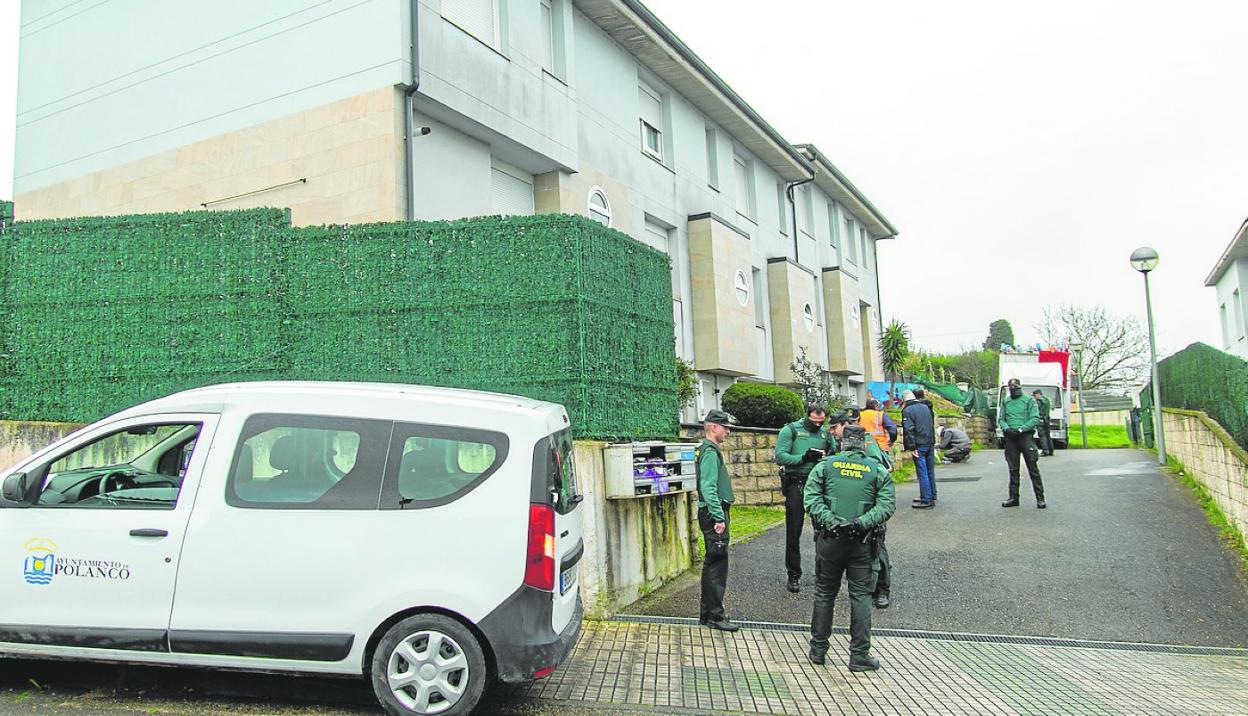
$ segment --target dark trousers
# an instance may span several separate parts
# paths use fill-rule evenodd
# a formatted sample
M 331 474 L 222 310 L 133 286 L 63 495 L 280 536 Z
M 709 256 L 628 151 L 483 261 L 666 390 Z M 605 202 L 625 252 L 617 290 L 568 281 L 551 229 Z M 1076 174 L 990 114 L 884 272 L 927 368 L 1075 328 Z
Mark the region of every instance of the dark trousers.
M 1025 432 L 1012 435 L 1005 435 L 1004 451 L 1009 473 L 1009 499 L 1016 502 L 1019 497 L 1020 468 L 1019 459 L 1021 453 L 1026 464 L 1035 496 L 1037 501 L 1044 500 L 1044 490 L 1038 466 L 1038 458 L 1037 451 L 1031 432 Z
M 705 547 L 705 557 L 701 577 L 700 622 L 725 620 L 725 614 L 723 604 L 728 572 L 729 514 L 729 503 L 723 503 L 725 529 L 722 534 L 717 534 L 714 530 L 715 521 L 706 508 L 699 508 L 697 515 L 700 528 L 703 534 Z
M 812 651 L 822 654 L 827 652 L 832 626 L 833 608 L 844 574 L 849 584 L 850 612 L 850 654 L 861 656 L 869 654 L 872 611 L 870 595 L 875 581 L 875 562 L 869 545 L 858 541 L 837 540 L 821 535 L 816 541 L 817 569 L 810 644 Z
M 878 546 L 878 555 L 877 562 L 878 572 L 872 594 L 873 597 L 884 596 L 889 596 L 891 587 L 891 565 L 883 537 L 880 538 Z
M 789 580 L 801 579 L 802 574 L 802 566 L 799 542 L 801 537 L 805 520 L 805 513 L 803 501 L 803 493 L 806 476 L 798 478 L 785 478 L 784 490 L 785 500 L 786 533 L 785 552 L 785 566 Z
M 1045 455 L 1053 455 L 1054 451 L 1050 433 L 1050 427 L 1046 422 L 1037 428 L 1039 448 Z
M 944 452 L 944 457 L 954 463 L 962 462 L 968 458 L 971 452 L 971 447 L 965 447 L 963 448 L 952 448 Z

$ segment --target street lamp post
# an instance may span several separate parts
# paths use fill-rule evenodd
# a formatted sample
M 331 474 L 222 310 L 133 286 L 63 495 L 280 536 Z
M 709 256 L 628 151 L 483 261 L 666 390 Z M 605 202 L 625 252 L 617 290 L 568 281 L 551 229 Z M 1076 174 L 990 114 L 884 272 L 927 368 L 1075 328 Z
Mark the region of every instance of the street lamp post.
M 1131 255 L 1130 262 L 1133 268 L 1144 275 L 1144 281 L 1150 345 L 1150 358 L 1151 370 L 1155 443 L 1157 448 L 1158 462 L 1162 466 L 1166 464 L 1159 371 L 1156 356 L 1155 332 L 1151 306 L 1151 297 L 1149 288 L 1148 275 L 1159 264 L 1159 255 L 1154 249 L 1147 247 L 1137 248 Z
M 1083 400 L 1082 365 L 1082 352 L 1084 348 L 1084 344 L 1080 342 L 1073 342 L 1068 345 L 1069 349 L 1077 353 L 1077 360 L 1076 375 L 1078 383 L 1078 402 L 1081 421 L 1082 447 L 1087 450 L 1087 437 L 1085 409 L 1086 405 Z

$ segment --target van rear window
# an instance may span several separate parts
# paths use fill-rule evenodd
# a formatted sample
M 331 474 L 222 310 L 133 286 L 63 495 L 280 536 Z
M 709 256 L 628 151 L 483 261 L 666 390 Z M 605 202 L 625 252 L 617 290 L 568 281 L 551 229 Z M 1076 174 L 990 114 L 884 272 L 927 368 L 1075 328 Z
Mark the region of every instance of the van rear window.
M 407 423 L 395 423 L 388 459 L 381 503 L 382 509 L 416 509 L 447 504 L 468 493 L 494 473 L 505 460 L 508 448 L 508 437 L 502 433 L 474 428 L 441 426 Z
M 566 429 L 539 440 L 534 451 L 531 503 L 551 505 L 561 514 L 566 514 L 574 509 L 582 499 L 577 490 L 576 474 L 571 429 Z

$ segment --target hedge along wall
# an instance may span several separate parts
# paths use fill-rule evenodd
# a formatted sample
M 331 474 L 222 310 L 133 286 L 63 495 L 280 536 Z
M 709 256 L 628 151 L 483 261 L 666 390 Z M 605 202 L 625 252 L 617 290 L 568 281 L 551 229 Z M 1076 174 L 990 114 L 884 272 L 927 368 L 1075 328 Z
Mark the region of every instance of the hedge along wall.
M 0 330 L 5 358 L 0 371 L 0 417 L 87 422 L 140 401 L 190 387 L 226 381 L 262 379 L 350 380 L 417 383 L 513 393 L 565 404 L 581 437 L 666 436 L 677 432 L 670 274 L 667 256 L 584 218 L 559 215 L 293 229 L 280 209 L 16 223 L 4 237 Z
M 1242 448 L 1248 449 L 1248 362 L 1198 341 L 1159 363 L 1163 406 L 1204 412 L 1220 424 Z

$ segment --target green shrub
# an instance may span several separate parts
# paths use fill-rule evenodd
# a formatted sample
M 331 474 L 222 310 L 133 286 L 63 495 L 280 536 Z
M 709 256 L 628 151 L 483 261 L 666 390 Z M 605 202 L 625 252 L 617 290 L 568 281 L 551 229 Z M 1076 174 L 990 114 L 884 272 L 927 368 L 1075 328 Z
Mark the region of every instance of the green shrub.
M 803 416 L 804 406 L 800 397 L 794 391 L 780 386 L 739 381 L 735 383 L 724 392 L 722 403 L 724 410 L 735 416 L 741 425 L 755 427 L 778 428 Z

